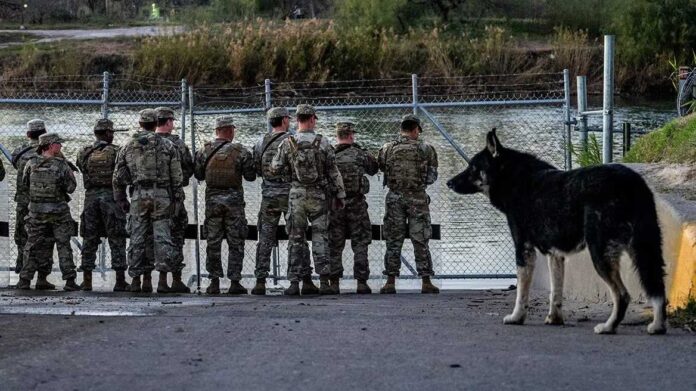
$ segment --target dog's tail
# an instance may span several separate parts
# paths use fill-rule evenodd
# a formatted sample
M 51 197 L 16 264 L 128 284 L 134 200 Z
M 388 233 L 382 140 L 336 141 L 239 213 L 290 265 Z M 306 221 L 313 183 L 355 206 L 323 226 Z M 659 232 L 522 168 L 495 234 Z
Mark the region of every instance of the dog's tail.
M 641 283 L 649 298 L 665 298 L 664 271 L 664 260 L 662 254 L 662 237 L 652 192 L 646 185 L 639 193 L 647 194 L 634 194 L 635 205 L 633 223 L 633 235 L 630 254 L 640 278 Z

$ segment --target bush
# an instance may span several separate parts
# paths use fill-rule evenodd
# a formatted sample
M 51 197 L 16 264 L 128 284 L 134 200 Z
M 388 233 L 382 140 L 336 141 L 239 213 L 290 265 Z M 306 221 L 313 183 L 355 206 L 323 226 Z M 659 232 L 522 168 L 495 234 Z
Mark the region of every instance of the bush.
M 679 163 L 696 163 L 696 113 L 692 115 L 676 119 L 670 122 L 660 129 L 654 131 L 640 138 L 635 145 L 624 158 L 624 162 L 656 162 Z

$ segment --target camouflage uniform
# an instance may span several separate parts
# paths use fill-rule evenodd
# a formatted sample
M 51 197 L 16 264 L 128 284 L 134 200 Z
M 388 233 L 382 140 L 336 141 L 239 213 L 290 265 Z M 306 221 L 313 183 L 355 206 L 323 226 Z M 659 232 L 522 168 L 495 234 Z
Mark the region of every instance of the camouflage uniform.
M 73 259 L 70 241 L 75 223 L 71 216 L 68 203 L 70 194 L 76 189 L 76 181 L 71 168 L 65 159 L 61 157 L 38 157 L 33 159 L 26 165 L 22 177 L 23 184 L 29 189 L 29 213 L 25 220 L 27 233 L 27 240 L 24 251 L 24 258 L 25 262 L 20 273 L 20 279 L 31 280 L 34 274 L 39 268 L 39 264 L 46 264 L 45 260 L 53 257 L 53 247 L 51 243 L 55 242 L 58 252 L 60 269 L 64 280 L 74 279 L 76 275 L 76 269 Z M 40 144 L 63 143 L 62 139 L 52 132 L 40 136 Z
M 343 277 L 342 255 L 345 245 L 346 239 L 350 239 L 354 257 L 354 278 L 360 280 L 367 280 L 369 276 L 368 246 L 371 242 L 372 231 L 365 194 L 369 193 L 369 180 L 364 175 L 375 175 L 378 171 L 378 164 L 376 159 L 367 151 L 354 142 L 353 144 L 339 144 L 335 147 L 336 163 L 342 177 L 346 192 L 345 207 L 340 210 L 332 210 L 330 214 L 329 234 L 330 240 L 331 277 Z M 337 133 L 355 132 L 353 123 L 338 123 Z
M 287 171 L 281 172 L 277 175 L 271 171 L 271 163 L 280 145 L 288 136 L 288 132 L 273 132 L 265 134 L 256 144 L 253 151 L 253 159 L 257 177 L 262 177 L 262 199 L 258 217 L 258 241 L 256 249 L 256 259 L 255 278 L 267 278 L 270 270 L 270 261 L 272 250 L 276 243 L 276 231 L 282 214 L 287 222 L 288 200 L 291 182 Z M 269 120 L 277 117 L 290 116 L 285 108 L 274 108 L 267 113 Z
M 120 147 L 102 140 L 98 140 L 84 147 L 78 154 L 76 164 L 82 173 L 85 191 L 84 206 L 81 216 L 80 232 L 83 239 L 81 271 L 90 272 L 95 268 L 96 253 L 102 237 L 107 237 L 111 254 L 111 268 L 116 271 L 123 271 L 127 270 L 126 251 L 126 213 L 115 203 L 112 182 L 115 161 Z M 111 121 L 105 120 L 100 120 L 95 127 L 96 132 L 108 126 L 113 131 Z
M 271 170 L 277 174 L 291 170 L 292 183 L 289 195 L 289 213 L 290 219 L 287 226 L 289 241 L 288 279 L 292 282 L 297 282 L 311 275 L 312 270 L 309 258 L 309 251 L 305 236 L 308 221 L 312 227 L 312 251 L 316 273 L 328 277 L 330 273 L 328 229 L 330 201 L 334 198 L 345 199 L 345 193 L 341 175 L 336 166 L 334 151 L 327 139 L 311 130 L 304 130 L 285 139 L 281 144 L 271 164 Z M 297 114 L 315 115 L 314 108 L 308 105 L 298 105 Z
M 217 139 L 211 142 L 207 142 L 202 150 L 197 152 L 195 160 L 195 177 L 201 181 L 206 181 L 206 190 L 205 194 L 206 206 L 204 227 L 207 232 L 206 268 L 211 278 L 220 278 L 224 277 L 221 259 L 221 248 L 222 240 L 226 238 L 229 250 L 228 255 L 227 277 L 233 281 L 241 281 L 244 253 L 244 245 L 248 234 L 242 178 L 248 181 L 254 181 L 256 176 L 251 153 L 239 143 L 221 139 Z M 216 122 L 216 128 L 232 126 L 232 117 L 220 117 Z
M 386 196 L 386 203 L 384 221 L 384 236 L 386 240 L 385 269 L 383 273 L 388 276 L 399 276 L 401 263 L 400 259 L 402 246 L 408 232 L 413 243 L 418 275 L 426 278 L 433 275 L 431 254 L 428 245 L 431 234 L 431 224 L 429 207 L 430 199 L 426 192 L 426 187 L 436 181 L 438 162 L 436 151 L 432 146 L 420 140 L 412 140 L 401 135 L 397 140 L 387 143 L 380 149 L 378 160 L 380 169 L 384 174 L 389 191 Z M 403 119 L 413 121 L 421 125 L 416 116 L 407 116 Z
M 14 240 L 17 247 L 17 255 L 15 271 L 17 274 L 21 271 L 23 264 L 24 249 L 27 239 L 27 234 L 25 224 L 25 219 L 29 212 L 29 188 L 23 184 L 23 176 L 24 170 L 28 162 L 38 156 L 36 149 L 38 146 L 38 138 L 32 139 L 29 143 L 21 146 L 12 152 L 12 161 L 13 167 L 17 170 L 15 199 L 16 205 Z M 43 121 L 35 119 L 27 122 L 27 129 L 30 131 L 41 131 L 45 132 L 45 126 Z M 52 256 L 47 263 L 39 264 L 39 271 L 45 274 L 49 274 L 52 271 Z M 47 248 L 53 248 L 53 242 L 49 242 L 47 238 L 46 244 Z
M 130 277 L 137 277 L 154 269 L 160 272 L 173 272 L 178 267 L 175 260 L 176 251 L 171 234 L 171 221 L 173 190 L 179 188 L 183 180 L 179 156 L 175 146 L 171 141 L 151 131 L 142 130 L 134 134 L 131 140 L 119 151 L 113 176 L 114 198 L 118 202 L 126 199 L 126 186 L 132 186 L 132 193 L 128 224 L 130 243 L 128 250 L 129 272 Z M 141 122 L 155 122 L 156 113 L 152 110 L 142 110 L 141 115 Z M 146 241 L 149 236 L 153 238 L 154 245 L 153 260 L 145 254 L 151 245 Z
M 172 221 L 171 235 L 176 251 L 176 267 L 174 271 L 181 271 L 185 266 L 184 261 L 183 248 L 185 244 L 185 235 L 188 224 L 188 214 L 185 205 L 185 194 L 182 188 L 189 185 L 189 180 L 193 176 L 194 166 L 192 155 L 184 140 L 177 135 L 169 133 L 160 133 L 161 136 L 170 140 L 175 146 L 178 152 L 183 176 L 183 180 L 180 188 L 175 191 L 174 202 L 174 212 L 171 217 Z M 169 118 L 174 119 L 173 112 L 170 108 L 157 108 L 158 119 Z

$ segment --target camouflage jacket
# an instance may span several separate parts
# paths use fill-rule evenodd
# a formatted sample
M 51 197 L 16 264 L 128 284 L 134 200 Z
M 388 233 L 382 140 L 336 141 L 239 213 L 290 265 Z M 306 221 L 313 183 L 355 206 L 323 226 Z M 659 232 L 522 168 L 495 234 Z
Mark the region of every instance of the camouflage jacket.
M 340 198 L 345 198 L 346 194 L 342 178 L 335 162 L 335 153 L 333 148 L 325 137 L 322 137 L 319 148 L 323 155 L 323 163 L 324 167 L 318 167 L 320 178 L 316 185 L 310 186 L 323 186 L 328 185 L 328 191 L 333 197 Z M 313 130 L 298 133 L 286 138 L 281 144 L 271 163 L 271 170 L 277 174 L 288 171 L 292 173 L 292 187 L 307 187 L 297 180 L 297 174 L 293 168 L 293 155 L 291 149 L 291 140 L 298 142 L 313 142 L 317 136 Z
M 97 140 L 89 145 L 84 146 L 78 153 L 76 161 L 76 165 L 82 173 L 83 183 L 87 193 L 91 193 L 97 191 L 105 191 L 112 192 L 112 186 L 106 187 L 94 184 L 90 177 L 90 167 L 88 167 L 88 159 L 96 150 L 105 150 L 109 149 L 112 151 L 113 161 L 110 161 L 112 177 L 117 156 L 120 149 L 118 145 L 111 144 L 101 140 Z
M 182 186 L 185 187 L 189 185 L 189 179 L 193 176 L 194 170 L 194 163 L 192 155 L 189 148 L 186 144 L 184 140 L 177 135 L 169 133 L 170 134 L 160 134 L 161 136 L 166 138 L 173 142 L 176 148 L 179 153 L 179 158 L 181 163 L 181 167 L 183 178 Z
M 351 144 L 339 144 L 335 147 L 336 163 L 342 177 L 347 198 L 361 196 L 369 192 L 369 181 L 365 176 L 365 174 L 372 176 L 376 174 L 379 170 L 378 163 L 375 157 L 357 143 Z
M 29 211 L 37 213 L 58 213 L 69 211 L 68 203 L 69 199 L 68 195 L 75 191 L 77 183 L 72 170 L 67 161 L 61 157 L 48 157 L 38 156 L 28 162 L 24 169 L 22 177 L 23 184 L 29 191 L 30 202 L 29 203 Z M 39 169 L 46 170 L 42 175 L 32 175 L 35 171 L 40 173 Z
M 271 162 L 283 140 L 290 136 L 286 131 L 281 134 L 275 132 L 270 133 L 266 133 L 259 140 L 254 147 L 253 152 L 253 160 L 257 176 L 263 178 L 262 185 L 262 197 L 287 197 L 291 186 L 291 180 L 289 172 L 284 170 L 277 175 L 273 175 L 271 171 Z
M 178 152 L 174 144 L 169 140 L 150 131 L 141 130 L 134 134 L 125 146 L 121 148 L 117 157 L 114 172 L 113 180 L 114 200 L 126 199 L 126 186 L 145 187 L 157 187 L 169 189 L 169 191 L 178 191 L 183 181 L 183 176 Z
M 233 142 L 229 142 L 220 148 L 220 146 L 227 141 L 223 139 L 215 139 L 214 141 L 205 143 L 204 148 L 196 153 L 194 176 L 200 181 L 205 181 L 207 168 L 206 162 L 210 164 L 210 154 L 217 149 L 215 155 L 232 152 L 236 149 L 236 161 L 231 169 L 240 180 L 242 178 L 248 181 L 254 181 L 256 178 L 256 172 L 254 166 L 251 152 L 239 143 Z M 234 188 L 224 189 L 213 188 L 206 185 L 206 199 L 216 196 L 221 195 L 227 196 L 232 195 L 238 196 L 243 203 L 243 188 L 233 189 Z
M 25 167 L 29 161 L 38 156 L 36 152 L 36 147 L 38 147 L 38 140 L 31 140 L 29 144 L 25 144 L 14 150 L 12 154 L 12 163 L 17 171 L 16 184 L 16 191 L 14 200 L 18 203 L 29 204 L 29 189 L 23 183 L 23 175 Z
M 392 191 L 401 192 L 415 192 L 424 191 L 427 186 L 433 184 L 438 178 L 438 158 L 434 147 L 420 140 L 413 140 L 404 136 L 400 136 L 395 140 L 387 143 L 380 149 L 378 159 L 379 168 L 385 175 L 385 183 Z

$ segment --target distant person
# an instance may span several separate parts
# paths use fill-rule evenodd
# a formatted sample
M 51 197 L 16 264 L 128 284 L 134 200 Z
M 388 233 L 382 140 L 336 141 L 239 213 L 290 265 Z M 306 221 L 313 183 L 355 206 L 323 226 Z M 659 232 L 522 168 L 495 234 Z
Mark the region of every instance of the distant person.
M 114 292 L 125 291 L 129 289 L 129 285 L 126 281 L 125 274 L 128 267 L 126 257 L 126 213 L 115 203 L 112 181 L 115 164 L 119 150 L 119 146 L 113 144 L 114 132 L 113 122 L 108 119 L 99 119 L 93 129 L 96 140 L 92 143 L 83 147 L 78 154 L 76 165 L 81 170 L 85 191 L 84 205 L 81 217 L 80 229 L 83 240 L 82 259 L 80 269 L 83 273 L 82 290 L 92 291 L 92 272 L 95 267 L 96 255 L 102 236 L 108 239 L 111 256 L 111 266 L 116 274 L 116 281 L 113 288 Z
M 372 228 L 368 211 L 368 206 L 365 195 L 369 192 L 369 179 L 364 175 L 375 175 L 379 169 L 377 159 L 366 150 L 355 142 L 355 124 L 348 122 L 341 122 L 336 125 L 337 142 L 335 146 L 335 160 L 342 177 L 346 195 L 344 209 L 331 210 L 329 228 L 331 270 L 330 277 L 330 285 L 335 294 L 340 294 L 340 280 L 343 276 L 342 256 L 346 241 L 350 239 L 354 257 L 353 275 L 357 282 L 357 294 L 371 294 L 371 288 L 366 284 L 370 274 L 368 256 L 368 246 L 371 242 Z
M 433 184 L 438 176 L 438 160 L 435 148 L 419 139 L 422 129 L 420 119 L 414 115 L 407 115 L 402 118 L 398 140 L 387 143 L 380 149 L 378 161 L 380 169 L 384 174 L 389 191 L 385 197 L 384 236 L 386 240 L 385 267 L 384 273 L 388 280 L 379 293 L 388 294 L 396 293 L 395 280 L 400 274 L 401 252 L 405 237 L 409 234 L 413 245 L 418 274 L 422 279 L 422 293 L 439 293 L 439 289 L 431 283 L 431 278 L 434 274 L 429 246 L 429 240 L 431 236 L 430 199 L 426 191 L 427 186 Z
M 12 165 L 17 170 L 15 200 L 16 204 L 14 240 L 17 247 L 17 255 L 15 267 L 15 273 L 19 274 L 23 266 L 24 252 L 24 248 L 26 244 L 27 236 L 25 224 L 25 218 L 29 212 L 29 188 L 24 185 L 23 178 L 24 169 L 29 161 L 39 156 L 36 150 L 39 144 L 39 137 L 46 133 L 45 122 L 39 119 L 32 119 L 26 123 L 27 129 L 26 134 L 28 142 L 12 152 Z M 54 285 L 49 283 L 46 278 L 52 271 L 52 259 L 46 264 L 39 264 L 38 271 L 37 289 L 55 289 Z M 47 247 L 53 247 L 53 243 L 47 243 Z
M 159 107 L 156 109 L 157 117 L 157 125 L 155 133 L 170 140 L 175 146 L 179 154 L 179 158 L 183 179 L 181 187 L 174 189 L 174 207 L 172 217 L 172 224 L 171 233 L 176 252 L 175 259 L 175 267 L 172 274 L 173 278 L 172 284 L 170 290 L 176 293 L 190 293 L 190 289 L 182 282 L 182 271 L 185 265 L 184 261 L 183 248 L 185 244 L 185 239 L 186 229 L 188 225 L 188 213 L 185 206 L 185 193 L 183 187 L 187 187 L 194 171 L 194 164 L 192 155 L 184 140 L 177 135 L 172 133 L 174 129 L 174 111 L 166 107 Z
M 289 197 L 289 219 L 287 230 L 289 236 L 288 261 L 288 278 L 291 282 L 290 287 L 283 292 L 287 295 L 312 294 L 333 294 L 330 284 L 329 239 L 328 235 L 329 207 L 342 208 L 345 192 L 341 175 L 336 166 L 334 151 L 328 140 L 321 135 L 315 133 L 317 118 L 315 108 L 310 105 L 302 104 L 297 106 L 296 112 L 298 125 L 297 133 L 286 138 L 280 145 L 271 165 L 272 171 L 278 175 L 289 171 L 293 177 Z M 320 277 L 320 290 L 312 282 L 312 271 L 306 237 L 306 229 L 310 223 L 312 228 L 312 252 L 315 268 Z M 303 283 L 301 291 L 299 285 L 300 279 Z
M 154 268 L 159 272 L 158 293 L 169 293 L 170 289 L 167 283 L 167 274 L 176 270 L 176 249 L 172 239 L 171 230 L 174 189 L 180 188 L 183 178 L 179 156 L 175 145 L 169 140 L 155 133 L 157 125 L 157 113 L 151 109 L 145 109 L 139 113 L 139 124 L 141 128 L 118 153 L 113 179 L 114 199 L 122 209 L 129 212 L 129 222 L 130 244 L 128 250 L 129 274 L 132 278 L 130 292 L 153 292 L 151 273 Z M 130 185 L 132 189 L 131 204 L 127 200 L 126 189 Z M 154 248 L 153 258 L 146 255 L 149 248 Z
M 288 131 L 290 124 L 290 115 L 287 109 L 283 107 L 273 107 L 267 113 L 267 118 L 273 132 L 265 132 L 255 146 L 253 152 L 253 160 L 257 176 L 262 177 L 262 199 L 257 221 L 258 231 L 258 240 L 256 250 L 256 266 L 255 270 L 256 284 L 251 293 L 255 295 L 264 295 L 266 291 L 266 279 L 269 275 L 270 269 L 270 261 L 273 247 L 277 245 L 276 233 L 281 215 L 288 221 L 288 199 L 291 185 L 288 171 L 284 171 L 277 174 L 271 170 L 271 164 L 280 144 L 289 136 Z
M 245 243 L 248 232 L 244 201 L 243 180 L 254 181 L 256 177 L 252 155 L 241 143 L 234 142 L 235 128 L 232 117 L 224 116 L 216 119 L 215 131 L 216 137 L 212 142 L 207 142 L 202 150 L 196 153 L 195 178 L 206 182 L 205 201 L 205 226 L 207 243 L 206 254 L 206 269 L 212 281 L 206 290 L 207 294 L 220 294 L 220 278 L 224 278 L 221 256 L 221 246 L 223 239 L 227 239 L 228 249 L 227 276 L 232 282 L 227 294 L 248 294 L 247 290 L 241 283 Z
M 57 248 L 62 278 L 66 281 L 63 289 L 67 291 L 78 291 L 81 287 L 75 283 L 76 267 L 73 261 L 72 250 L 70 242 L 75 223 L 71 216 L 69 205 L 69 194 L 73 193 L 76 187 L 76 182 L 72 169 L 61 153 L 63 140 L 57 133 L 47 133 L 40 136 L 37 152 L 40 156 L 30 161 L 25 167 L 22 178 L 24 184 L 29 190 L 29 213 L 26 219 L 27 239 L 24 258 L 25 262 L 20 273 L 20 279 L 17 289 L 29 289 L 34 273 L 39 269 L 39 265 L 49 263 L 45 260 L 53 257 L 53 242 Z

